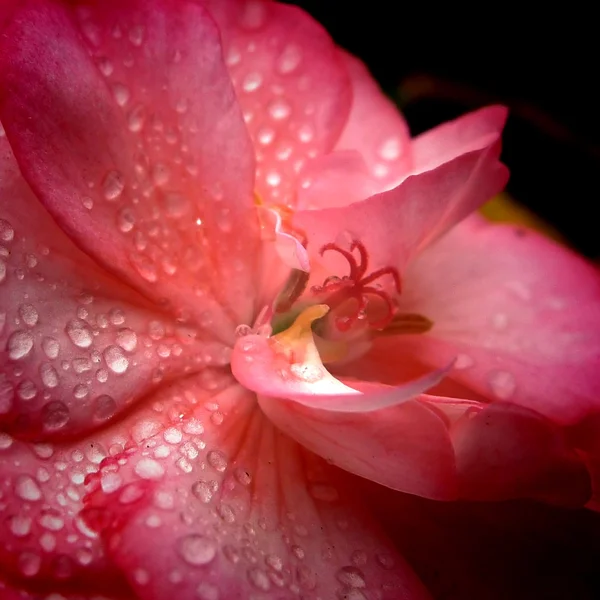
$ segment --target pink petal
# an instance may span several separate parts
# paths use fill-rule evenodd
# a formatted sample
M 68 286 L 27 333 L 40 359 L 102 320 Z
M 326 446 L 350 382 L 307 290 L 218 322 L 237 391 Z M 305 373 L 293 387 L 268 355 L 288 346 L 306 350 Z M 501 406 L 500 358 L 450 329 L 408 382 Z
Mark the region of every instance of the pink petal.
M 185 1 L 175 7 L 165 0 L 92 2 L 70 14 L 66 7 L 43 0 L 32 0 L 19 9 L 3 32 L 0 67 L 1 89 L 0 114 L 23 173 L 38 196 L 70 235 L 99 261 L 154 299 L 168 300 L 176 309 L 204 320 L 206 327 L 229 339 L 236 325 L 249 319 L 253 308 L 252 285 L 259 241 L 252 195 L 254 171 L 252 148 L 221 53 L 218 30 L 200 5 Z
M 359 510 L 352 507 L 350 490 L 346 490 L 338 472 L 275 430 L 257 408 L 254 395 L 236 385 L 215 394 L 207 404 L 190 406 L 192 414 L 149 438 L 102 465 L 99 479 L 86 501 L 87 521 L 99 530 L 114 560 L 122 567 L 137 595 L 145 600 L 164 600 L 167 596 L 244 599 L 259 593 L 261 598 L 280 598 L 282 594 L 308 594 L 330 599 L 339 595 L 360 598 L 371 591 L 383 599 L 427 597 L 407 567 Z M 201 398 L 205 393 L 192 384 L 173 389 L 160 400 L 167 406 L 170 393 L 185 398 Z M 118 489 L 102 490 L 101 477 L 118 477 L 123 483 Z
M 107 491 L 119 488 L 125 482 L 109 467 L 124 450 L 146 444 L 157 456 L 164 454 L 170 442 L 178 436 L 170 428 L 185 419 L 188 428 L 200 429 L 203 424 L 190 418 L 191 412 L 200 404 L 209 423 L 219 423 L 223 415 L 210 400 L 231 382 L 231 378 L 218 370 L 207 368 L 203 373 L 195 376 L 191 385 L 185 380 L 177 386 L 164 386 L 160 395 L 154 393 L 136 410 L 95 434 L 74 442 L 42 443 L 26 443 L 0 432 L 0 471 L 2 475 L 0 513 L 0 563 L 9 576 L 26 584 L 32 580 L 55 591 L 79 589 L 109 595 L 121 591 L 127 599 L 127 586 L 122 573 L 107 556 L 103 541 L 81 517 L 87 479 L 103 465 L 103 471 L 97 478 L 102 489 Z M 149 439 L 155 439 L 159 432 L 163 444 L 153 447 Z
M 249 131 L 254 142 L 257 161 L 257 191 L 266 202 L 284 204 L 293 203 L 299 172 L 307 161 L 331 150 L 337 140 L 347 118 L 352 94 L 348 77 L 335 46 L 323 28 L 299 8 L 260 0 L 212 0 L 207 3 L 222 32 L 227 63 Z
M 458 358 L 452 378 L 490 400 L 503 400 L 532 409 L 558 423 L 572 424 L 600 408 L 600 278 L 597 269 L 572 253 L 535 233 L 510 226 L 488 225 L 476 219 L 461 225 L 414 261 L 405 274 L 404 291 L 400 299 L 400 310 L 416 311 L 434 321 L 433 329 L 426 335 L 397 340 L 398 347 L 411 352 L 430 368 L 441 367 L 453 358 Z
M 0 273 L 0 364 L 0 424 L 13 434 L 31 439 L 80 435 L 104 424 L 165 380 L 200 369 L 208 362 L 217 363 L 229 360 L 228 349 L 221 344 L 202 337 L 198 327 L 174 320 L 144 298 L 105 273 L 70 241 L 40 204 L 18 172 L 6 138 L 0 138 Z
M 346 125 L 334 150 L 358 150 L 366 161 L 370 175 L 378 182 L 378 192 L 395 186 L 411 171 L 412 159 L 412 151 L 409 129 L 395 104 L 385 96 L 363 63 L 347 53 L 340 53 L 351 78 L 353 91 L 352 109 Z
M 350 238 L 360 240 L 368 250 L 370 268 L 374 270 L 383 267 L 392 266 L 402 268 L 408 260 L 485 201 L 502 189 L 507 179 L 507 169 L 498 161 L 500 126 L 494 134 L 483 139 L 480 147 L 461 154 L 433 170 L 410 176 L 396 188 L 345 207 L 299 211 L 294 215 L 293 225 L 307 234 L 309 253 L 316 255 L 321 247 L 336 240 L 342 232 L 347 232 Z M 328 256 L 323 261 L 331 274 L 342 275 Z

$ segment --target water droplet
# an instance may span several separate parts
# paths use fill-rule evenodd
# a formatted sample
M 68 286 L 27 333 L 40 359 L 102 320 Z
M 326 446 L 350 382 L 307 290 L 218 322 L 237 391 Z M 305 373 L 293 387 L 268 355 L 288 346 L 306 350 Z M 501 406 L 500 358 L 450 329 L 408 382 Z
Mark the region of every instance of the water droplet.
M 388 570 L 394 568 L 396 563 L 394 557 L 390 554 L 385 553 L 381 553 L 376 555 L 376 560 L 379 565 L 383 568 Z
M 132 329 L 125 328 L 118 331 L 116 338 L 116 344 L 128 352 L 133 352 L 137 345 L 137 337 L 136 333 Z
M 0 219 L 0 241 L 5 242 L 11 242 L 14 238 L 14 230 L 12 226 L 8 221 L 4 219 Z
M 88 196 L 84 196 L 81 200 L 82 204 L 87 210 L 91 210 L 93 207 L 94 203 L 92 198 Z
M 133 45 L 138 47 L 142 45 L 144 37 L 144 27 L 140 25 L 136 25 L 129 30 L 129 40 Z
M 34 340 L 31 333 L 24 331 L 16 331 L 9 337 L 7 346 L 9 358 L 13 360 L 18 360 L 27 356 L 32 349 Z
M 383 142 L 378 151 L 379 156 L 383 159 L 389 161 L 393 161 L 399 158 L 401 151 L 401 145 L 400 140 L 396 137 L 392 137 Z
M 21 475 L 16 478 L 15 485 L 15 492 L 17 496 L 23 500 L 30 501 L 39 501 L 42 497 L 41 490 L 33 478 L 27 475 Z
M 516 387 L 515 377 L 510 373 L 506 371 L 492 371 L 489 375 L 489 383 L 492 393 L 498 398 L 502 400 L 507 400 L 514 394 Z
M 314 484 L 310 486 L 309 491 L 312 497 L 318 500 L 325 502 L 336 502 L 339 498 L 339 494 L 337 490 L 333 486 L 325 484 Z
M 178 552 L 182 559 L 192 566 L 203 566 L 209 564 L 215 557 L 217 549 L 217 544 L 212 540 L 203 536 L 195 534 L 190 534 L 180 539 L 177 546 Z
M 31 399 L 35 397 L 37 393 L 37 389 L 34 383 L 30 380 L 26 380 L 21 382 L 17 388 L 17 394 L 21 399 L 26 401 Z
M 363 572 L 358 568 L 351 566 L 346 566 L 338 570 L 336 574 L 337 581 L 350 588 L 365 588 L 366 585 Z
M 117 405 L 114 399 L 108 395 L 101 395 L 96 398 L 94 402 L 94 419 L 98 421 L 105 421 L 111 418 L 116 413 Z
M 19 308 L 19 314 L 24 323 L 29 326 L 32 327 L 36 325 L 38 321 L 39 316 L 37 311 L 35 307 L 31 304 L 22 304 Z
M 271 587 L 270 579 L 269 578 L 265 571 L 257 567 L 255 567 L 248 570 L 248 579 L 256 589 L 263 591 L 269 591 Z
M 236 518 L 235 513 L 232 507 L 227 504 L 222 503 L 217 507 L 217 512 L 224 522 L 229 524 L 233 524 Z
M 13 406 L 14 392 L 14 387 L 11 382 L 6 381 L 2 381 L 0 378 L 0 414 L 6 414 L 11 411 Z
M 17 537 L 23 537 L 29 534 L 31 530 L 32 518 L 21 515 L 15 515 L 8 518 L 8 525 L 12 533 Z
M 60 347 L 59 343 L 55 338 L 49 337 L 45 337 L 42 341 L 42 349 L 44 353 L 48 359 L 55 359 L 59 356 Z
M 472 357 L 468 355 L 462 353 L 457 355 L 454 365 L 454 369 L 461 370 L 466 369 L 472 367 L 475 363 Z
M 51 531 L 60 531 L 64 526 L 64 521 L 58 511 L 52 509 L 48 509 L 43 511 L 39 519 L 39 522 L 42 527 Z
M 283 561 L 281 557 L 276 555 L 270 554 L 265 557 L 265 563 L 271 568 L 276 571 L 282 571 L 284 566 Z
M 79 319 L 74 319 L 67 323 L 65 330 L 72 343 L 78 347 L 82 348 L 86 348 L 90 347 L 93 341 L 93 336 L 90 328 L 87 323 Z
M 125 356 L 122 349 L 118 346 L 110 346 L 105 349 L 103 354 L 107 365 L 114 373 L 121 374 L 127 370 L 129 365 L 129 360 Z
M 172 444 L 179 444 L 182 439 L 182 432 L 178 429 L 174 427 L 170 427 L 163 433 L 163 437 L 166 442 Z
M 300 128 L 298 132 L 298 136 L 299 140 L 303 143 L 308 143 L 312 141 L 314 137 L 314 130 L 310 125 L 306 124 Z
M 135 214 L 131 208 L 126 207 L 117 212 L 117 226 L 122 233 L 127 233 L 131 231 L 134 227 L 136 222 Z
M 13 439 L 9 434 L 4 432 L 0 432 L 0 450 L 5 450 L 9 449 L 12 445 L 13 441 Z
M 206 504 L 210 502 L 218 489 L 218 483 L 215 481 L 198 481 L 193 484 L 191 488 L 192 494 L 202 502 Z
M 108 58 L 104 57 L 100 57 L 97 64 L 101 72 L 105 77 L 109 77 L 113 73 L 114 69 L 112 62 Z
M 245 92 L 251 93 L 259 89 L 262 84 L 263 80 L 261 74 L 257 72 L 253 72 L 248 74 L 244 79 L 242 86 Z
M 132 254 L 130 257 L 131 262 L 141 277 L 147 281 L 152 283 L 157 281 L 158 277 L 156 266 L 151 259 L 140 254 Z
M 207 460 L 210 466 L 214 468 L 217 472 L 223 472 L 226 470 L 228 463 L 226 455 L 222 452 L 218 450 L 210 450 L 207 455 Z
M 83 399 L 84 398 L 89 394 L 89 390 L 87 386 L 83 384 L 78 384 L 74 387 L 73 392 L 73 394 L 75 398 L 79 399 Z
M 6 276 L 6 266 L 5 262 L 1 259 L 0 260 L 0 283 L 1 283 L 5 280 Z M 2 327 L 1 329 L 0 327 L 0 333 L 1 331 Z
M 288 102 L 282 98 L 277 98 L 269 103 L 268 109 L 269 113 L 274 120 L 279 121 L 287 118 L 291 113 L 291 108 Z
M 105 176 L 102 182 L 102 187 L 105 199 L 109 201 L 115 201 L 120 197 L 125 187 L 124 177 L 119 171 L 111 170 Z
M 155 185 L 159 186 L 164 186 L 169 181 L 170 177 L 170 171 L 167 165 L 160 163 L 156 163 L 152 168 L 151 176 L 153 181 Z
M 20 571 L 23 575 L 27 577 L 31 577 L 35 576 L 39 572 L 41 564 L 41 559 L 39 555 L 32 552 L 22 552 L 19 556 L 18 562 Z
M 219 592 L 217 587 L 207 582 L 201 582 L 198 586 L 196 590 L 196 595 L 199 600 L 219 600 L 220 597 Z
M 276 68 L 279 73 L 284 75 L 289 74 L 296 70 L 300 64 L 302 57 L 301 51 L 299 47 L 290 43 L 283 51 L 277 60 L 276 64 Z
M 64 427 L 69 422 L 70 414 L 68 407 L 62 401 L 51 401 L 42 408 L 42 416 L 44 429 L 48 431 L 55 431 Z
M 49 388 L 53 388 L 57 386 L 59 382 L 58 378 L 58 374 L 55 368 L 51 364 L 47 363 L 42 363 L 40 366 L 40 376 L 44 385 Z
M 180 218 L 186 215 L 190 211 L 191 205 L 190 201 L 186 197 L 179 193 L 173 192 L 165 194 L 163 199 L 166 213 L 170 218 Z
M 143 458 L 135 465 L 135 471 L 138 476 L 144 479 L 157 479 L 163 476 L 165 471 L 163 467 L 160 463 L 153 459 L 149 458 Z
M 112 87 L 113 96 L 117 104 L 122 107 L 126 105 L 130 97 L 130 93 L 128 88 L 124 84 L 120 83 L 115 83 Z
M 128 127 L 131 132 L 138 132 L 142 130 L 144 126 L 146 118 L 146 111 L 144 106 L 140 104 L 136 104 L 130 111 L 128 115 Z

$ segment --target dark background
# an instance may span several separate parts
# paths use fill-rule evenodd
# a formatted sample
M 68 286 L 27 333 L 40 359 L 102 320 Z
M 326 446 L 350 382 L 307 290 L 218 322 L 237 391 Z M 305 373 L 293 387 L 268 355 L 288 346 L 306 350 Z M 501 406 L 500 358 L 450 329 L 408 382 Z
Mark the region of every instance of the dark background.
M 378 0 L 357 3 L 329 0 L 305 0 L 292 3 L 305 9 L 324 25 L 336 42 L 364 60 L 382 87 L 402 107 L 413 135 L 481 105 L 500 102 L 509 106 L 511 114 L 505 133 L 503 158 L 513 173 L 507 190 L 519 201 L 556 228 L 578 250 L 594 260 L 600 259 L 597 208 L 600 198 L 597 179 L 600 169 L 600 126 L 599 109 L 600 35 L 590 8 L 582 8 L 572 1 L 536 9 L 524 2 L 517 6 L 482 1 L 477 8 L 467 11 L 451 3 L 442 9 L 429 2 L 412 3 Z

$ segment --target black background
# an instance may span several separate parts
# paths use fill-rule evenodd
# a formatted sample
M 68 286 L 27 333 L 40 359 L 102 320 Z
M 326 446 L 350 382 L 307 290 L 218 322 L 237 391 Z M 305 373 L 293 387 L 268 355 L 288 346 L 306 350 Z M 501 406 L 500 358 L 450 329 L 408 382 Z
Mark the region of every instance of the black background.
M 356 3 L 328 0 L 305 0 L 294 3 L 312 14 L 329 32 L 337 43 L 364 60 L 382 87 L 402 107 L 413 135 L 481 105 L 500 102 L 509 106 L 511 114 L 504 138 L 503 158 L 512 171 L 508 190 L 513 196 L 559 230 L 576 249 L 593 259 L 600 259 L 599 219 L 595 213 L 599 198 L 597 177 L 600 160 L 600 130 L 598 82 L 600 67 L 599 34 L 590 8 L 582 8 L 571 2 L 533 8 L 525 2 L 515 6 L 483 2 L 470 11 L 449 2 L 441 9 L 434 3 L 412 3 L 378 0 Z

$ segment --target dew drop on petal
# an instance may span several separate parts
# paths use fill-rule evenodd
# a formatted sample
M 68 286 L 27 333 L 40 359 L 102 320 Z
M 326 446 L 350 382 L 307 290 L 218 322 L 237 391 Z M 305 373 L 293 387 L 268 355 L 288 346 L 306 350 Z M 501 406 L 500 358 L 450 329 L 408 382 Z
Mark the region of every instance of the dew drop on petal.
M 271 583 L 269 578 L 265 571 L 257 567 L 255 567 L 248 570 L 247 574 L 249 580 L 256 589 L 263 591 L 269 591 L 271 588 Z
M 346 566 L 338 570 L 336 574 L 336 579 L 344 585 L 350 588 L 365 588 L 366 586 L 364 575 L 362 571 L 356 567 Z
M 218 490 L 218 485 L 216 481 L 199 481 L 192 484 L 191 490 L 194 496 L 199 499 L 202 503 L 207 504 L 212 500 L 214 493 Z
M 90 347 L 93 341 L 93 336 L 90 328 L 87 323 L 79 319 L 75 319 L 68 322 L 65 330 L 72 343 L 78 347 L 82 348 L 86 348 Z
M 160 463 L 153 459 L 149 458 L 143 458 L 135 465 L 135 471 L 138 476 L 144 479 L 157 479 L 163 476 L 165 471 L 163 467 Z
M 282 52 L 276 62 L 276 70 L 281 74 L 290 74 L 298 68 L 302 60 L 302 56 L 300 48 L 290 43 Z
M 226 455 L 222 452 L 218 450 L 210 450 L 207 455 L 207 460 L 210 466 L 214 468 L 217 472 L 223 472 L 226 470 L 228 463 Z
M 120 172 L 115 170 L 110 170 L 105 176 L 102 182 L 102 188 L 105 199 L 109 201 L 115 201 L 120 197 L 125 187 L 124 178 Z
M 44 429 L 48 431 L 55 431 L 64 427 L 68 422 L 70 418 L 70 413 L 68 408 L 62 401 L 51 401 L 44 406 L 42 410 L 42 417 Z
M 42 497 L 41 490 L 33 478 L 27 475 L 19 475 L 15 482 L 15 492 L 17 496 L 23 500 L 30 501 L 39 501 Z
M 215 558 L 217 547 L 216 543 L 212 540 L 203 536 L 195 534 L 190 534 L 180 539 L 177 545 L 178 554 L 184 561 L 193 566 L 203 566 L 209 564 Z
M 217 587 L 214 585 L 207 582 L 201 582 L 196 589 L 196 595 L 199 600 L 220 600 L 220 595 Z
M 32 334 L 26 331 L 16 331 L 9 337 L 7 347 L 9 358 L 13 360 L 18 360 L 27 356 L 33 347 L 34 340 Z
M 41 379 L 44 385 L 48 388 L 55 388 L 59 383 L 58 379 L 58 375 L 56 370 L 51 364 L 47 363 L 42 363 L 39 370 Z
M 105 349 L 103 354 L 107 365 L 114 373 L 121 374 L 125 372 L 129 365 L 129 360 L 125 356 L 122 349 L 118 346 L 110 346 Z
M 41 564 L 41 559 L 39 555 L 35 553 L 27 551 L 28 552 L 22 552 L 19 556 L 18 563 L 20 572 L 26 577 L 32 577 L 38 574 Z
M 59 354 L 60 348 L 59 342 L 55 338 L 51 337 L 45 337 L 42 341 L 42 349 L 47 358 L 52 360 L 57 358 Z
M 137 337 L 136 333 L 132 330 L 128 328 L 125 328 L 118 331 L 116 338 L 116 344 L 124 350 L 128 352 L 133 352 L 137 345 Z
M 93 412 L 94 418 L 98 421 L 105 421 L 111 418 L 116 413 L 117 405 L 114 399 L 108 395 L 101 395 L 95 398 Z
M 37 324 L 39 316 L 37 311 L 35 307 L 31 304 L 22 304 L 19 308 L 19 315 L 24 323 L 29 326 L 33 327 Z
M 492 371 L 489 375 L 489 385 L 492 392 L 498 399 L 507 400 L 514 394 L 516 387 L 516 383 L 514 375 L 506 371 Z

